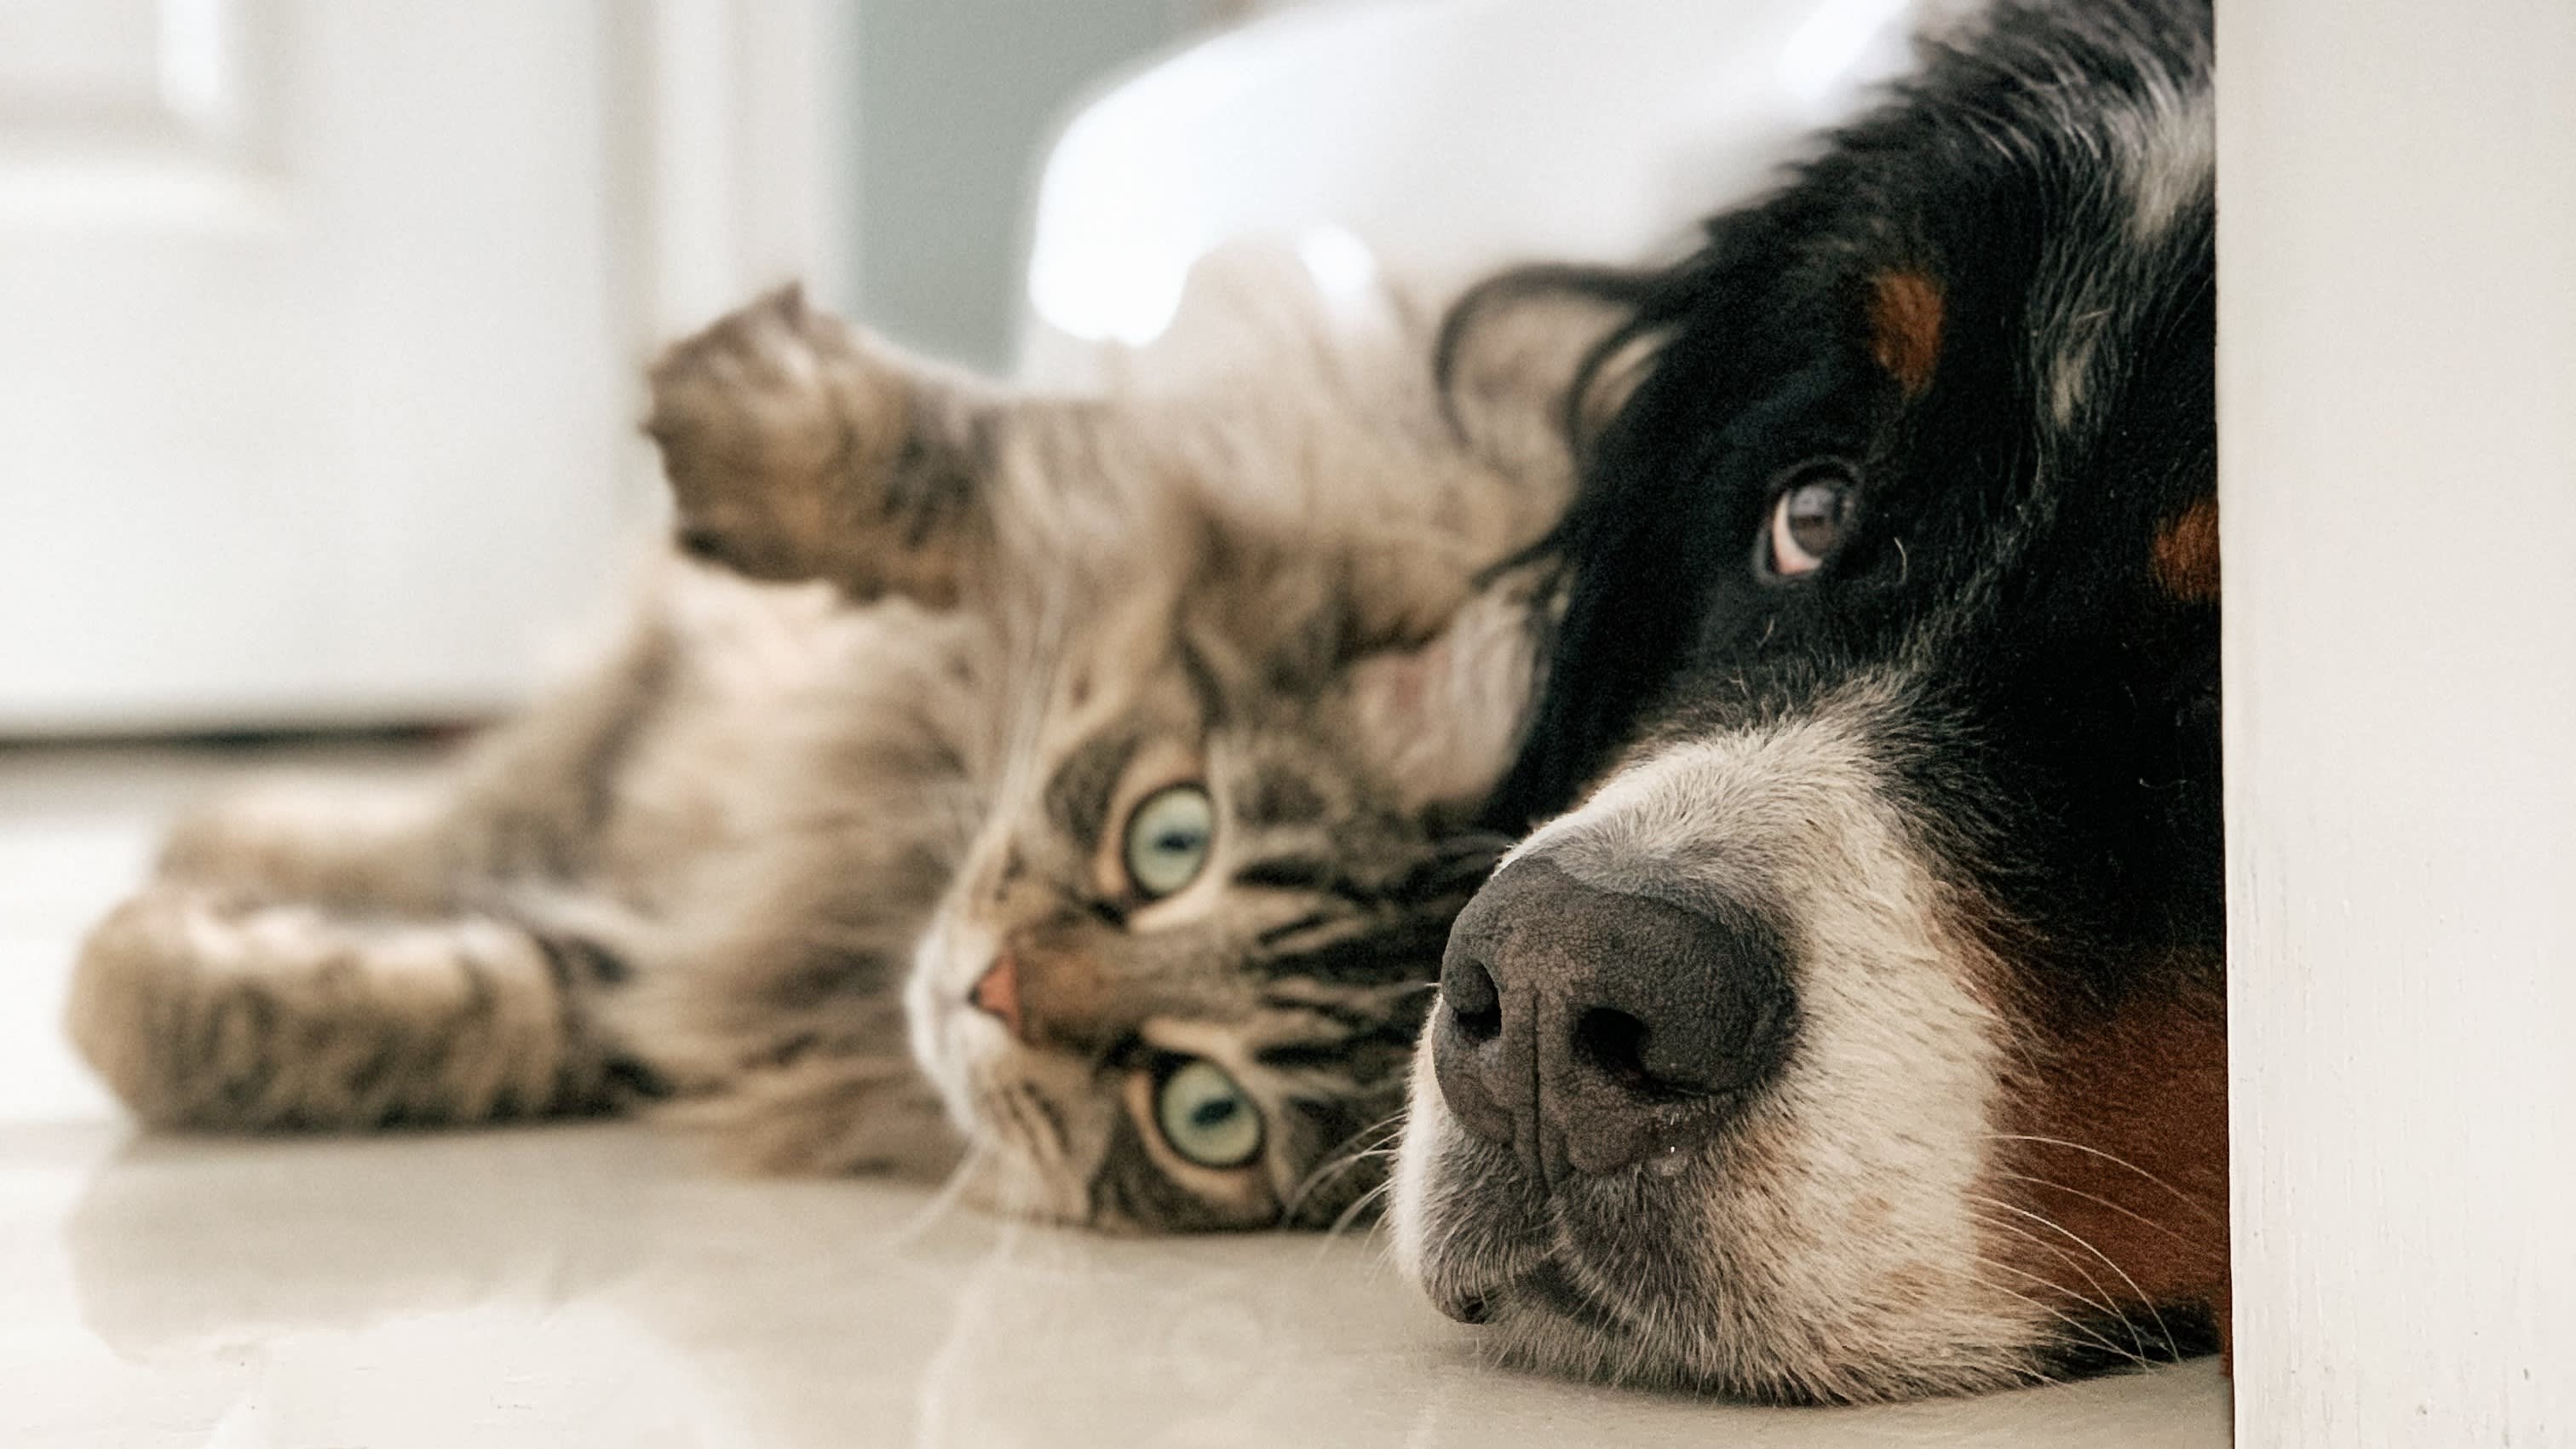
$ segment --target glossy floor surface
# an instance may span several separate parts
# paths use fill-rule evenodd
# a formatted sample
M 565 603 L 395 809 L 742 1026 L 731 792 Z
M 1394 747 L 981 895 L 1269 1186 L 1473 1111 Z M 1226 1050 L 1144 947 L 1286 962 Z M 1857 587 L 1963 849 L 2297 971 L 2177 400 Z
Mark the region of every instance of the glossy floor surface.
M 915 1188 L 872 1183 L 744 1181 L 709 1170 L 680 1145 L 634 1126 L 600 1125 L 349 1140 L 195 1140 L 134 1137 L 57 1041 L 62 977 L 81 926 L 141 872 L 160 819 L 184 795 L 280 760 L 268 755 L 23 750 L 0 753 L 0 1446 L 212 1446 L 943 1446 L 1507 1444 L 2204 1446 L 2227 1442 L 2227 1388 L 2212 1364 L 1977 1400 L 1843 1411 L 1769 1411 L 1575 1386 L 1495 1369 L 1391 1271 L 1375 1237 L 1122 1241 L 997 1223 Z M 400 754 L 338 752 L 319 763 L 372 770 L 406 768 Z

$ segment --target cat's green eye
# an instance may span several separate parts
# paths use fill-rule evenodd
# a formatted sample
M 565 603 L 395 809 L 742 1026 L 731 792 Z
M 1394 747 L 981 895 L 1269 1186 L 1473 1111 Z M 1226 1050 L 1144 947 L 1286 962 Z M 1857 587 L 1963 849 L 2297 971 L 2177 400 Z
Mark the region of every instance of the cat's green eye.
M 1137 893 L 1150 901 L 1174 894 L 1191 883 L 1203 868 L 1213 848 L 1214 808 L 1206 789 L 1193 783 L 1165 787 L 1144 799 L 1130 815 L 1124 839 L 1123 860 L 1130 881 Z
M 1162 1136 L 1176 1154 L 1199 1166 L 1215 1169 L 1240 1167 L 1260 1151 L 1265 1133 L 1261 1115 L 1248 1094 L 1225 1071 L 1206 1059 L 1192 1059 L 1174 1068 L 1162 1080 L 1156 1094 L 1155 1114 Z

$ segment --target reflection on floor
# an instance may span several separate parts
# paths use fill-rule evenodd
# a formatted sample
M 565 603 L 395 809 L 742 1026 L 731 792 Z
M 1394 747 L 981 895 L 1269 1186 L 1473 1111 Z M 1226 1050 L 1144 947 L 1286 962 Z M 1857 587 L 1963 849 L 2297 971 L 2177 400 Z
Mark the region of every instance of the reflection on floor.
M 681 1144 L 620 1124 L 332 1141 L 135 1139 L 57 1041 L 62 975 L 81 925 L 141 873 L 159 820 L 185 795 L 272 760 L 166 752 L 0 753 L 0 1444 L 821 1446 L 1614 1444 L 2200 1446 L 2227 1442 L 2227 1390 L 2211 1364 L 2039 1392 L 1871 1411 L 1769 1412 L 1586 1388 L 1496 1371 L 1385 1266 L 1381 1244 L 1368 1236 L 1122 1241 L 995 1223 L 913 1188 L 861 1182 L 746 1182 L 706 1170 Z M 380 750 L 287 760 L 374 772 L 411 767 L 410 756 Z

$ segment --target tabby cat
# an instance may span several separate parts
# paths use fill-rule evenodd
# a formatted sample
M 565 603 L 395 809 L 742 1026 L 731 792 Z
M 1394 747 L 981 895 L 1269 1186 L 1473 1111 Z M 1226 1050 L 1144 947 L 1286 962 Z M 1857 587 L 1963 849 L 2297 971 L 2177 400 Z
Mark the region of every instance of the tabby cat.
M 651 422 L 677 502 L 676 547 L 652 567 L 623 647 L 588 680 L 484 739 L 417 788 L 278 787 L 217 805 L 179 825 L 154 880 L 95 930 L 80 959 L 69 1023 L 82 1052 L 147 1123 L 215 1129 L 354 1129 L 599 1111 L 641 1103 L 703 1126 L 743 1165 L 797 1171 L 942 1171 L 966 1145 L 967 1184 L 1001 1209 L 1106 1227 L 1160 1230 L 1330 1221 L 1379 1178 L 1368 1137 L 1395 1113 L 1446 928 L 1502 844 L 1473 823 L 1507 757 L 1531 682 L 1526 589 L 1485 570 L 1547 528 L 1567 488 L 1549 405 L 1586 329 L 1569 319 L 1506 332 L 1434 387 L 1430 314 L 1391 290 L 1327 305 L 1267 254 L 1195 279 L 1174 334 L 1096 395 L 1022 395 L 906 359 L 783 291 L 673 348 L 653 371 Z

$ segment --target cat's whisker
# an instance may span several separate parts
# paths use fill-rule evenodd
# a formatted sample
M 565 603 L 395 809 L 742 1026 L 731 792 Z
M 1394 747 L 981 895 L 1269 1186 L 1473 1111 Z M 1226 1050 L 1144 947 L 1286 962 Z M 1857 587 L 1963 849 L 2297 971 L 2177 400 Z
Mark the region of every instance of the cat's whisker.
M 1328 1245 L 1339 1240 L 1342 1234 L 1367 1211 L 1392 1192 L 1393 1182 L 1391 1177 L 1376 1184 L 1345 1208 L 1327 1228 L 1322 1236 L 1324 1242 L 1318 1247 L 1317 1258 L 1319 1262 Z
M 892 1246 L 909 1248 L 931 1229 L 944 1221 L 964 1199 L 976 1176 L 991 1164 L 991 1150 L 980 1143 L 969 1142 L 964 1155 L 920 1209 L 888 1236 Z
M 1395 1112 L 1355 1134 L 1336 1151 L 1312 1168 L 1290 1192 L 1281 1212 L 1282 1220 L 1293 1221 L 1297 1212 L 1314 1192 L 1347 1174 L 1361 1164 L 1394 1155 L 1388 1140 L 1400 1132 L 1405 1116 L 1404 1109 L 1398 1108 Z
M 1325 1169 L 1310 1173 L 1283 1213 L 1283 1218 L 1294 1221 L 1294 1213 L 1317 1191 L 1348 1175 L 1352 1171 L 1366 1165 L 1391 1162 L 1396 1157 L 1396 1149 L 1391 1145 L 1343 1155 Z

